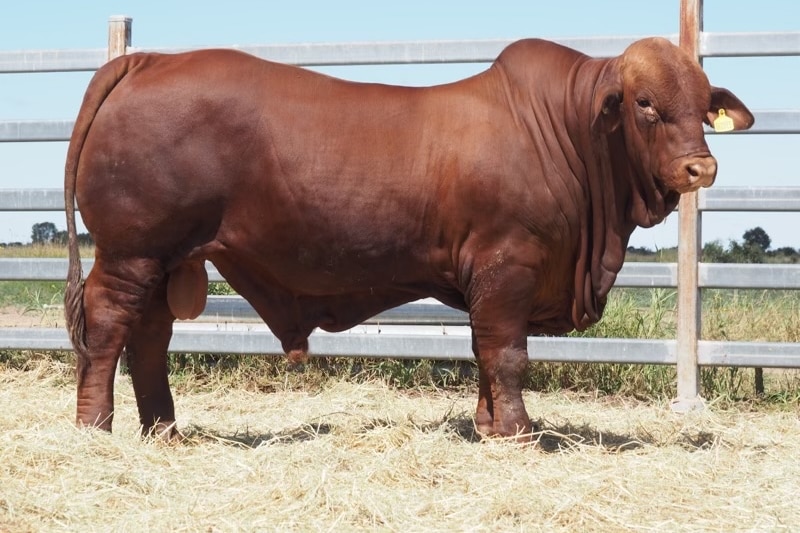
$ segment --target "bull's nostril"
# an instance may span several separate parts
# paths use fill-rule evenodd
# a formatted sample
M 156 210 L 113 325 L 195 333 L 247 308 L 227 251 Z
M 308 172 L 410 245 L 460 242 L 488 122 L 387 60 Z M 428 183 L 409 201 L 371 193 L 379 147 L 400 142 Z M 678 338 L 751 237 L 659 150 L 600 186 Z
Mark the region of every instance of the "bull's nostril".
M 716 162 L 711 158 L 704 158 L 700 160 L 696 159 L 685 165 L 686 178 L 690 184 L 694 185 L 699 183 L 703 186 L 707 186 L 713 183 L 717 171 Z
M 674 189 L 683 192 L 687 192 L 696 190 L 702 187 L 709 187 L 714 183 L 717 171 L 717 167 L 716 160 L 711 156 L 695 156 L 680 159 L 678 164 L 672 170 L 675 182 Z

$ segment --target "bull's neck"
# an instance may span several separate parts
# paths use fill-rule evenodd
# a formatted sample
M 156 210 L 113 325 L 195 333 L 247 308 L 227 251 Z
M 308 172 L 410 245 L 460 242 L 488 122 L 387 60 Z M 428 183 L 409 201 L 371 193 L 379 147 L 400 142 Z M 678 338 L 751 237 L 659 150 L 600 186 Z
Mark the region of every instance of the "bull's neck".
M 572 226 L 575 268 L 573 286 L 572 322 L 576 328 L 583 329 L 601 317 L 607 295 L 622 265 L 625 249 L 634 225 L 627 221 L 625 197 L 621 198 L 615 178 L 629 171 L 625 168 L 616 168 L 609 158 L 609 139 L 593 134 L 591 112 L 595 86 L 607 62 L 558 49 L 556 60 L 546 54 L 538 55 L 537 60 L 551 62 L 536 69 L 520 68 L 520 64 L 499 65 L 514 118 L 527 131 L 540 164 L 559 169 L 557 173 L 543 171 L 540 178 L 546 181 L 555 179 L 563 181 L 559 189 L 573 191 L 575 194 L 563 195 L 558 200 L 573 203 L 561 206 L 565 212 L 572 213 L 577 226 Z
M 620 125 L 611 134 L 594 127 L 593 104 L 596 97 L 595 91 L 602 86 L 602 78 L 617 67 L 617 59 L 587 59 L 576 64 L 571 72 L 567 90 L 573 100 L 577 120 L 567 121 L 570 137 L 583 155 L 589 176 L 596 176 L 590 183 L 612 184 L 617 197 L 617 219 L 626 233 L 626 241 L 636 226 L 649 227 L 662 221 L 675 207 L 670 198 L 666 198 L 657 190 L 652 176 L 635 167 L 627 151 L 624 126 Z
M 509 55 L 507 65 L 500 62 L 502 74 L 507 78 L 505 86 L 509 97 L 515 118 L 529 131 L 539 157 L 557 157 L 563 164 L 553 165 L 561 170 L 559 178 L 567 189 L 578 191 L 580 205 L 575 206 L 580 226 L 577 230 L 573 312 L 572 321 L 581 330 L 601 317 L 606 297 L 622 266 L 629 237 L 637 224 L 648 221 L 639 220 L 642 202 L 637 175 L 626 156 L 623 127 L 609 133 L 594 125 L 593 103 L 599 83 L 615 66 L 614 59 L 592 59 L 567 49 L 548 47 L 549 54 L 537 54 L 537 69 L 517 62 L 519 58 Z M 544 172 L 544 179 L 554 179 L 550 173 Z
M 573 321 L 578 328 L 585 327 L 599 319 L 607 296 L 622 266 L 629 238 L 636 225 L 631 212 L 634 177 L 634 171 L 625 155 L 625 145 L 621 127 L 607 134 L 595 120 L 593 105 L 597 96 L 596 92 L 607 69 L 614 68 L 612 59 L 586 59 L 576 62 L 565 85 L 570 110 L 566 119 L 567 131 L 583 162 L 582 184 L 588 208 L 585 220 L 576 276 L 576 291 L 583 291 L 583 301 L 576 293 L 576 304 L 573 310 Z

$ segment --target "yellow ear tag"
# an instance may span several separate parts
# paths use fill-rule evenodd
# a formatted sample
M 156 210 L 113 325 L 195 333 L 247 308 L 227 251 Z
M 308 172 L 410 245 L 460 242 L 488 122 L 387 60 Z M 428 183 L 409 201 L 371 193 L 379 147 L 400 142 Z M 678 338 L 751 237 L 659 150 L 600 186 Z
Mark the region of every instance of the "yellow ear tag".
M 719 109 L 718 116 L 713 122 L 713 126 L 714 130 L 718 133 L 728 132 L 735 129 L 733 119 L 726 115 L 725 109 Z

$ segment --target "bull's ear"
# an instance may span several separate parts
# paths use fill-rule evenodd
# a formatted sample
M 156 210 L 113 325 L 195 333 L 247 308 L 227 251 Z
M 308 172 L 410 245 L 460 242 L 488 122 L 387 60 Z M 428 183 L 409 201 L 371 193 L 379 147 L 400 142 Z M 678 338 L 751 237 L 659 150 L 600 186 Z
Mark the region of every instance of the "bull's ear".
M 726 89 L 722 88 L 712 87 L 711 102 L 705 121 L 708 125 L 713 125 L 718 116 L 721 109 L 725 110 L 725 115 L 733 119 L 734 130 L 745 130 L 750 128 L 754 122 L 754 117 L 747 107 L 732 93 Z
M 597 95 L 593 111 L 594 120 L 592 124 L 593 128 L 599 128 L 606 133 L 610 133 L 616 130 L 619 126 L 621 122 L 620 106 L 622 99 L 621 93 L 611 92 L 601 98 Z
M 623 90 L 621 77 L 617 61 L 611 60 L 604 68 L 595 88 L 592 105 L 592 128 L 605 133 L 610 133 L 617 129 L 621 123 L 621 107 Z

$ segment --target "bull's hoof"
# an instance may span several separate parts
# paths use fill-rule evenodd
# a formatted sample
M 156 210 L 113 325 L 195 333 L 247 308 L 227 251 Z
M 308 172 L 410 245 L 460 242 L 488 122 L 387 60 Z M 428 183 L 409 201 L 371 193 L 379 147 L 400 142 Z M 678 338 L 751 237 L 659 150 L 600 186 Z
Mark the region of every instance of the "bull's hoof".
M 88 421 L 80 417 L 76 418 L 76 427 L 80 429 L 91 430 L 98 430 L 111 433 L 112 429 L 111 415 L 102 419 L 97 419 L 92 421 Z
M 291 371 L 298 372 L 304 371 L 305 367 L 309 360 L 308 352 L 305 350 L 296 349 L 298 350 L 292 350 L 287 353 L 287 369 Z
M 497 440 L 513 442 L 523 444 L 529 444 L 537 441 L 537 433 L 541 431 L 541 426 L 538 421 L 529 420 L 527 425 L 520 426 L 519 424 L 514 424 L 514 430 L 504 427 L 500 428 L 492 426 L 476 425 L 476 430 L 482 440 Z
M 83 431 L 92 432 L 97 431 L 110 434 L 112 431 L 110 426 L 104 426 L 88 424 L 85 424 L 80 421 L 76 423 L 76 429 Z
M 156 440 L 172 444 L 180 443 L 184 439 L 183 435 L 179 432 L 175 421 L 168 422 L 159 422 L 149 427 L 143 426 L 141 432 L 143 438 Z

